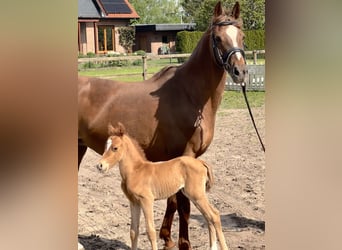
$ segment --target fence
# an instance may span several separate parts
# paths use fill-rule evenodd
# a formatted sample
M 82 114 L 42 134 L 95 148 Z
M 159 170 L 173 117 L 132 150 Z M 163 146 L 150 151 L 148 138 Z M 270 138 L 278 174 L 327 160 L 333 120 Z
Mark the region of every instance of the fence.
M 78 58 L 78 64 L 87 63 L 98 63 L 118 61 L 133 61 L 137 60 L 142 59 L 142 76 L 145 81 L 146 77 L 147 79 L 148 67 L 147 61 L 153 59 L 162 59 L 167 58 L 171 60 L 175 58 L 188 58 L 192 54 L 168 54 L 164 55 L 156 55 L 134 56 L 127 56 L 105 57 L 83 58 Z M 247 84 L 247 90 L 261 91 L 265 91 L 265 65 L 257 65 L 258 55 L 261 54 L 265 54 L 265 50 L 255 50 L 253 51 L 245 51 L 246 57 L 252 56 L 253 64 L 247 65 L 249 76 Z M 232 80 L 228 74 L 226 85 L 226 90 L 240 90 L 241 88 L 239 84 L 235 84 Z

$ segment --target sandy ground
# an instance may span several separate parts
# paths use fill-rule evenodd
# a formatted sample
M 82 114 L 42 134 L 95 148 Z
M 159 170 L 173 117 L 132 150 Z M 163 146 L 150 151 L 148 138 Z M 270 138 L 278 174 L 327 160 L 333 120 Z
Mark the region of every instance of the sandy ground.
M 258 140 L 246 109 L 239 110 L 220 110 L 217 115 L 214 139 L 207 152 L 200 157 L 212 165 L 215 179 L 215 184 L 208 194 L 209 200 L 220 212 L 224 234 L 230 249 L 265 249 L 265 157 Z M 79 242 L 83 244 L 85 250 L 96 249 L 130 249 L 130 239 L 129 235 L 130 215 L 129 204 L 120 188 L 121 181 L 118 169 L 113 169 L 107 174 L 100 174 L 94 166 L 100 156 L 88 149 L 80 168 L 78 180 L 79 215 L 78 219 L 79 231 Z M 209 241 L 207 225 L 201 213 L 192 204 L 191 211 L 189 236 L 193 249 L 209 249 Z M 157 234 L 161 225 L 166 206 L 166 200 L 155 202 L 154 211 Z M 264 108 L 253 108 L 253 113 L 262 138 L 265 139 L 265 117 Z M 150 249 L 150 245 L 146 235 L 144 219 L 142 214 L 140 226 L 139 249 Z M 178 240 L 178 217 L 176 213 L 172 229 L 173 240 Z M 164 242 L 158 238 L 158 246 L 161 250 Z

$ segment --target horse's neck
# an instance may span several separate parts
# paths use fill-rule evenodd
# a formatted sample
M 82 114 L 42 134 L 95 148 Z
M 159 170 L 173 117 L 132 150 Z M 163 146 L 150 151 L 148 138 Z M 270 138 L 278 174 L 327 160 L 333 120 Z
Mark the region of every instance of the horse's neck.
M 217 110 L 222 94 L 224 90 L 224 85 L 226 81 L 227 74 L 225 70 L 217 64 L 214 57 L 212 48 L 210 32 L 208 30 L 202 37 L 200 41 L 189 59 L 180 69 L 186 75 L 191 76 L 191 81 L 189 81 L 185 84 L 185 88 L 194 96 L 201 97 L 204 99 L 203 100 L 199 100 L 203 106 L 210 98 L 210 104 L 213 109 Z
M 125 178 L 138 169 L 147 161 L 137 147 L 130 139 L 126 138 L 125 141 L 125 152 L 123 157 L 119 163 L 120 172 L 122 177 Z

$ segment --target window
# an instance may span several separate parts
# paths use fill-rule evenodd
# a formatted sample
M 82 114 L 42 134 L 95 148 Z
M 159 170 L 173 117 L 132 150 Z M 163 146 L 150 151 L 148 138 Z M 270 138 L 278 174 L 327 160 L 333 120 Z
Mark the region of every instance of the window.
M 105 53 L 108 51 L 115 51 L 114 26 L 98 26 L 98 42 L 99 52 L 103 52 Z
M 168 44 L 168 37 L 166 36 L 162 36 L 162 43 L 166 44 L 167 42 Z

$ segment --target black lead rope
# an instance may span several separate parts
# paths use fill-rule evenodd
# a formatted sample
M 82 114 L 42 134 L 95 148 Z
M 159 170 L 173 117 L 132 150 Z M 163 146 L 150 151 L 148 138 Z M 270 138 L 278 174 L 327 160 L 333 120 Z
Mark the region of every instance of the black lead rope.
M 246 92 L 246 85 L 247 84 L 243 83 L 240 85 L 242 86 L 242 90 L 246 104 L 252 121 L 254 127 L 258 137 L 260 143 L 262 147 L 262 149 L 265 153 L 265 147 L 262 141 L 257 128 L 251 111 L 247 97 Z

